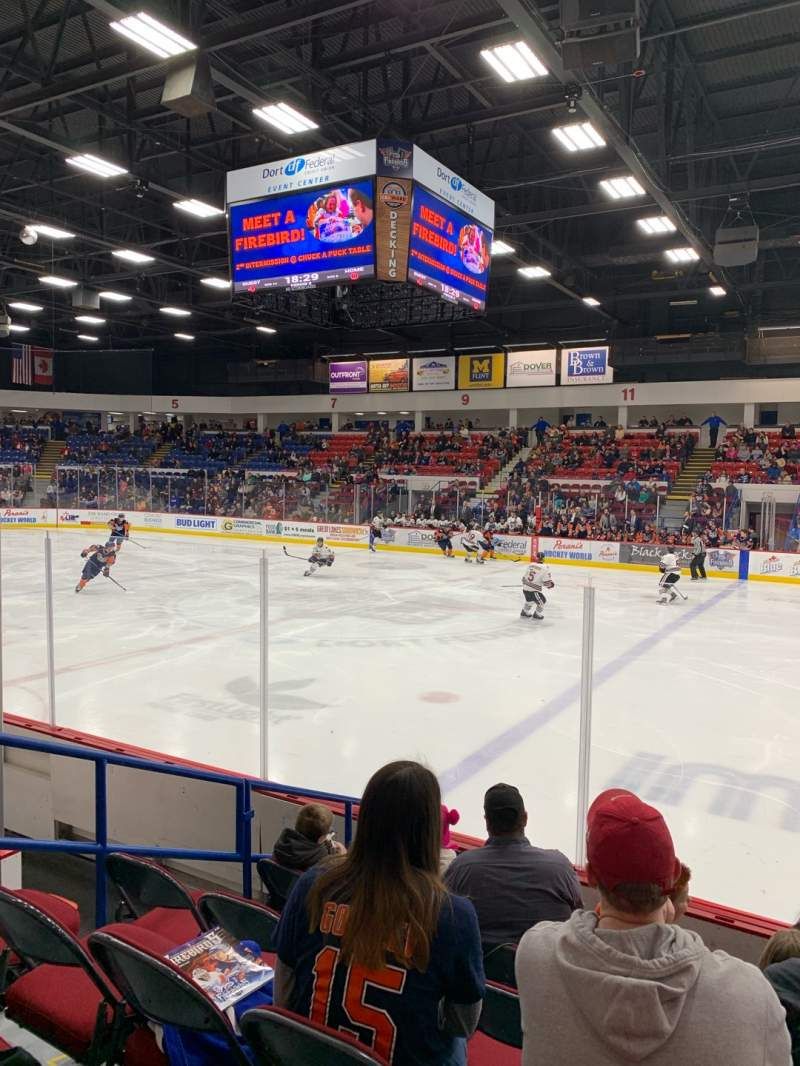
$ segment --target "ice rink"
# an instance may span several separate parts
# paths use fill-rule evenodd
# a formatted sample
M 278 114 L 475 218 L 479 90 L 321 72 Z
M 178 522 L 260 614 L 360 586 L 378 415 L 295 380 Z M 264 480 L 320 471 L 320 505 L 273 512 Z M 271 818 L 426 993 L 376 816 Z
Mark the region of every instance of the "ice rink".
M 557 566 L 544 622 L 520 620 L 522 566 L 496 560 L 482 567 L 420 554 L 339 549 L 334 567 L 304 579 L 304 564 L 285 557 L 277 544 L 266 546 L 270 563 L 270 778 L 283 783 L 357 794 L 378 765 L 400 757 L 421 758 L 439 774 L 446 803 L 461 810 L 460 830 L 482 834 L 481 797 L 487 786 L 502 780 L 518 784 L 528 804 L 530 839 L 574 856 L 582 587 L 590 578 L 598 589 L 591 792 L 616 784 L 633 789 L 665 811 L 680 855 L 694 870 L 693 894 L 793 922 L 800 911 L 800 656 L 798 590 L 786 586 L 732 581 L 680 582 L 690 602 L 656 606 L 656 574 Z M 73 592 L 90 534 L 64 531 L 53 535 L 57 723 L 237 771 L 258 773 L 258 544 L 137 534 L 148 549 L 127 544 L 112 574 L 129 589 L 123 592 L 99 576 L 80 596 Z M 43 533 L 15 529 L 3 535 L 3 578 L 5 705 L 9 712 L 47 720 Z

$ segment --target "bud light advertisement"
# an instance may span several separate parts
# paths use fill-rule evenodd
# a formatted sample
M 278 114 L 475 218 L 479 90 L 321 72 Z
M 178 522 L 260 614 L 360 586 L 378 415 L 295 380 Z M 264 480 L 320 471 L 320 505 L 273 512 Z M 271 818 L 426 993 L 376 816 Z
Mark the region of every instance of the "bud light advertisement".
M 409 250 L 408 280 L 433 290 L 447 300 L 465 304 L 478 311 L 484 310 L 486 304 L 492 235 L 491 231 L 417 185 L 414 189 Z
M 266 288 L 305 288 L 375 277 L 374 188 L 372 179 L 341 186 L 306 190 L 230 207 L 231 266 L 234 292 L 254 291 Z

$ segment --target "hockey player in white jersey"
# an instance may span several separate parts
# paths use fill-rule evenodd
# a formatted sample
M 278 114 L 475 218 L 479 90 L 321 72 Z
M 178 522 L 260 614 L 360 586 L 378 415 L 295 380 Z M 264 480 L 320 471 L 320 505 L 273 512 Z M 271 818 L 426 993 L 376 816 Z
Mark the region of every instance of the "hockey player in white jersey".
M 659 595 L 658 604 L 665 605 L 673 602 L 680 595 L 685 598 L 683 594 L 678 592 L 676 587 L 681 575 L 681 568 L 676 553 L 669 551 L 660 557 L 659 567 L 661 574 L 659 585 Z
M 334 559 L 334 552 L 324 544 L 324 538 L 318 537 L 314 548 L 311 555 L 308 560 L 308 569 L 304 572 L 304 576 L 311 576 L 321 567 L 329 567 L 333 565 Z
M 465 552 L 465 562 L 479 561 L 479 554 L 481 550 L 479 543 L 479 534 L 474 527 L 469 529 L 462 535 L 461 539 L 462 547 Z
M 522 578 L 522 590 L 526 601 L 519 617 L 540 620 L 544 617 L 543 610 L 546 600 L 543 588 L 553 589 L 554 583 L 549 569 L 545 564 L 545 555 L 540 552 L 535 555 L 534 560 L 527 568 Z
M 369 550 L 375 553 L 376 549 L 374 543 L 375 539 L 382 539 L 382 532 L 385 522 L 381 512 L 374 516 L 370 525 L 369 534 Z

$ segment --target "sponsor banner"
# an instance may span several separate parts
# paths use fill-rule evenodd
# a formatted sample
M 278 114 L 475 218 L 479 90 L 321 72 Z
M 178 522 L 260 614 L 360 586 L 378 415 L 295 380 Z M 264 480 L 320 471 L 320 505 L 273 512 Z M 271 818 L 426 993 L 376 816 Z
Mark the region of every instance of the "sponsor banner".
M 410 387 L 410 360 L 405 358 L 385 359 L 370 360 L 368 366 L 368 380 L 369 392 L 381 393 L 388 392 L 408 392 Z
M 395 543 L 403 545 L 418 547 L 432 547 L 437 548 L 435 531 L 431 529 L 398 529 L 394 531 L 395 533 Z
M 229 204 L 295 190 L 347 181 L 375 173 L 376 143 L 373 139 L 354 143 L 227 172 L 226 200 Z
M 378 178 L 376 190 L 375 238 L 377 255 L 376 264 L 376 275 L 379 281 L 405 281 L 407 277 L 409 240 L 411 220 L 411 181 L 398 178 Z
M 413 145 L 413 178 L 442 199 L 452 204 L 461 211 L 473 217 L 490 229 L 494 229 L 495 213 L 495 203 L 489 197 L 422 150 L 418 145 Z
M 463 355 L 458 357 L 458 388 L 467 390 L 478 389 L 503 389 L 504 380 L 505 356 L 502 352 L 488 355 L 469 356 Z
M 32 526 L 55 525 L 57 521 L 57 512 L 53 509 L 1 508 L 0 513 L 0 524 L 8 526 Z
M 791 553 L 769 552 L 750 552 L 749 571 L 749 577 L 774 577 L 794 579 L 800 581 L 800 555 Z
M 502 534 L 495 534 L 493 538 L 494 545 L 497 552 L 504 555 L 515 556 L 519 556 L 527 560 L 531 560 L 532 544 L 532 538 L 525 536 L 514 536 Z
M 595 347 L 561 348 L 561 385 L 600 384 L 612 383 L 614 379 L 613 370 L 609 363 L 609 348 L 606 346 Z
M 688 568 L 692 554 L 690 549 L 686 547 L 676 547 L 653 544 L 639 544 L 621 543 L 620 548 L 620 554 L 619 558 L 621 563 L 648 566 L 658 566 L 662 556 L 671 550 L 676 555 L 681 567 Z
M 140 514 L 134 513 L 131 517 L 131 524 L 135 527 L 142 527 L 148 529 L 160 529 L 165 528 L 165 520 L 168 516 L 156 513 L 144 513 Z
M 556 380 L 557 350 L 510 351 L 506 357 L 506 387 L 511 388 L 522 387 L 555 386 Z
M 264 527 L 265 523 L 259 519 L 230 518 L 223 517 L 218 519 L 220 531 L 243 534 L 258 535 L 264 535 Z
M 278 525 L 283 527 L 279 529 L 279 535 L 301 537 L 317 537 L 317 525 L 310 523 L 299 523 L 285 522 Z
M 177 529 L 195 531 L 216 531 L 218 527 L 218 523 L 223 520 L 216 517 L 208 516 L 177 515 L 172 517 L 172 526 Z
M 538 537 L 538 544 L 533 544 L 533 550 L 543 552 L 547 560 L 556 561 L 567 561 L 591 563 L 618 563 L 620 559 L 620 549 L 626 547 L 615 542 L 594 541 L 577 539 Z
M 347 394 L 366 393 L 368 389 L 368 379 L 367 362 L 363 360 L 358 361 L 336 362 L 329 362 L 329 394 Z
M 433 391 L 444 391 L 456 388 L 455 373 L 456 360 L 454 356 L 440 355 L 435 353 L 426 357 L 412 359 L 413 370 L 412 379 L 413 392 Z
M 368 541 L 369 535 L 369 527 L 365 526 L 330 524 L 321 523 L 317 525 L 317 534 L 332 540 L 344 541 L 351 542 Z
M 413 144 L 409 141 L 379 138 L 377 141 L 376 172 L 379 176 L 384 176 L 411 179 L 413 174 Z

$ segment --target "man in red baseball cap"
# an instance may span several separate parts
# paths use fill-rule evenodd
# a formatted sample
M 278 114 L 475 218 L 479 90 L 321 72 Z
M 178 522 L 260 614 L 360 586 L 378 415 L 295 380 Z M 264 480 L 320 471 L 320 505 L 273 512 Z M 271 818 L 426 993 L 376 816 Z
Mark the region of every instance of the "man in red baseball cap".
M 682 874 L 671 836 L 662 814 L 625 789 L 611 789 L 597 796 L 587 815 L 587 876 L 601 896 L 597 911 L 578 910 L 564 923 L 543 922 L 530 929 L 521 940 L 515 959 L 523 1028 L 523 1066 L 621 1066 L 626 1063 L 667 1066 L 693 1063 L 704 1066 L 790 1066 L 790 1042 L 782 1008 L 761 973 L 752 965 L 706 948 L 698 934 L 671 923 L 675 913 L 670 897 Z

